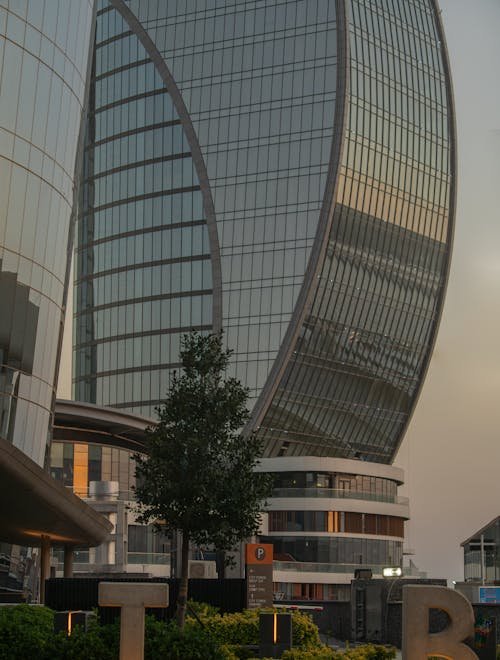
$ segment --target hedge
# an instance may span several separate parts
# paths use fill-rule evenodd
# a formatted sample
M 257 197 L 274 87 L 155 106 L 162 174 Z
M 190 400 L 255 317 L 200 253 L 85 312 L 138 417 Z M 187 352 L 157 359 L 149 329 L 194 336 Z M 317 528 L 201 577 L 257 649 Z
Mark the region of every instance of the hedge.
M 44 607 L 23 605 L 0 607 L 0 659 L 6 660 L 118 660 L 119 653 L 119 623 L 102 625 L 96 620 L 86 633 L 81 627 L 74 628 L 70 637 L 63 631 L 54 633 L 54 612 Z M 145 640 L 145 660 L 253 660 L 254 653 L 251 648 L 258 644 L 258 623 L 259 611 L 251 610 L 221 616 L 206 608 L 197 608 L 199 621 L 189 617 L 183 631 L 179 630 L 174 622 L 166 624 L 158 621 L 151 617 L 146 617 Z M 380 646 L 368 645 L 340 652 L 333 651 L 321 643 L 317 628 L 306 614 L 295 612 L 292 619 L 294 649 L 282 654 L 282 660 L 388 660 L 395 657 L 394 651 Z

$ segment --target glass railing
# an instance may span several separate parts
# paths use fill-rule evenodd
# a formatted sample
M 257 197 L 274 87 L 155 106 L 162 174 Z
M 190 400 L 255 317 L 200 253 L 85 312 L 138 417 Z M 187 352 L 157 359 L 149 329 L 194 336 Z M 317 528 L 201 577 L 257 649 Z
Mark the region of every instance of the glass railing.
M 354 574 L 355 570 L 360 569 L 371 569 L 374 575 L 382 575 L 383 568 L 388 565 L 371 565 L 349 564 L 317 563 L 313 562 L 273 561 L 273 569 L 276 570 L 286 571 L 307 572 L 334 573 L 350 573 Z
M 128 552 L 127 555 L 127 559 L 129 564 L 170 564 L 170 554 L 166 553 L 150 553 Z
M 409 497 L 394 496 L 368 492 L 339 489 L 334 489 L 317 487 L 315 488 L 274 488 L 272 492 L 272 497 L 276 498 L 280 497 L 285 498 L 321 498 L 344 499 L 351 499 L 392 503 L 404 505 L 409 505 Z
M 90 501 L 108 500 L 123 501 L 128 501 L 135 502 L 135 491 L 129 490 L 121 490 L 109 496 L 104 495 L 98 497 L 87 495 L 89 494 L 79 496 L 83 499 Z M 71 491 L 72 489 L 70 486 L 69 488 Z

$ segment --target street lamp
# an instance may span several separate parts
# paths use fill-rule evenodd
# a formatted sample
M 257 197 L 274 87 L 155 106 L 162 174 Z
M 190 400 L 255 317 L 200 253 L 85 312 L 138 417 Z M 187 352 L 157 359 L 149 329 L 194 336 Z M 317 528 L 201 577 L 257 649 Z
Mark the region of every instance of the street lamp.
M 382 572 L 384 578 L 388 578 L 391 582 L 388 590 L 385 601 L 384 634 L 386 644 L 388 640 L 388 621 L 389 603 L 392 592 L 396 584 L 400 584 L 402 581 L 403 572 L 401 567 L 385 567 Z

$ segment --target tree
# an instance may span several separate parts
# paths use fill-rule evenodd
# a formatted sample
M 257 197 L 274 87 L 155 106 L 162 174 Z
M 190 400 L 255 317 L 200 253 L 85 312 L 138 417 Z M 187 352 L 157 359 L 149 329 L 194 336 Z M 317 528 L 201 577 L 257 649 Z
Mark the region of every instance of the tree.
M 183 337 L 180 354 L 183 371 L 175 375 L 165 401 L 157 408 L 158 422 L 146 431 L 146 455 L 136 455 L 136 495 L 140 522 L 160 524 L 168 531 L 178 531 L 182 533 L 181 574 L 177 613 L 179 628 L 184 626 L 187 598 L 189 542 L 201 547 L 213 546 L 220 551 L 232 550 L 237 542 L 256 534 L 263 504 L 270 491 L 270 476 L 253 471 L 262 448 L 255 435 L 244 437 L 239 433 L 248 416 L 246 405 L 248 393 L 237 379 L 224 376 L 231 352 L 223 349 L 221 335 L 195 333 Z

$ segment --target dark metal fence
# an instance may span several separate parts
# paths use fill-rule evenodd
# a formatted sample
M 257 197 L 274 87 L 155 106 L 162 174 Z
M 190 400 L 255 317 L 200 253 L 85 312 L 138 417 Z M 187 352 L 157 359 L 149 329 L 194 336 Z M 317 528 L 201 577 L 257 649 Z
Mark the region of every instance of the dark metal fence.
M 175 613 L 175 607 L 180 581 L 176 579 L 158 578 L 129 577 L 117 578 L 99 577 L 77 578 L 51 578 L 46 581 L 46 605 L 50 608 L 57 611 L 70 610 L 91 610 L 98 607 L 98 586 L 100 582 L 154 582 L 169 583 L 169 606 L 165 608 L 152 609 L 146 611 L 161 620 L 171 619 Z M 218 608 L 221 613 L 240 611 L 246 606 L 246 582 L 242 579 L 189 579 L 188 597 L 193 600 L 210 604 Z M 99 608 L 101 621 L 105 623 L 113 621 L 119 613 L 119 608 Z

